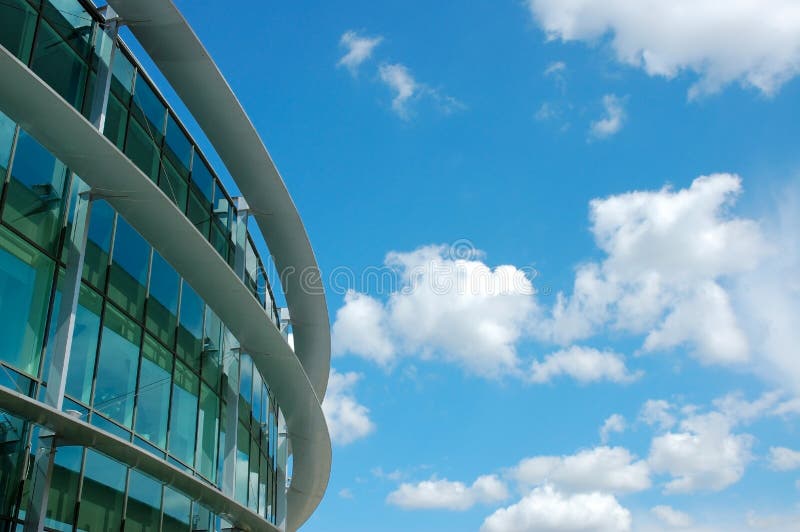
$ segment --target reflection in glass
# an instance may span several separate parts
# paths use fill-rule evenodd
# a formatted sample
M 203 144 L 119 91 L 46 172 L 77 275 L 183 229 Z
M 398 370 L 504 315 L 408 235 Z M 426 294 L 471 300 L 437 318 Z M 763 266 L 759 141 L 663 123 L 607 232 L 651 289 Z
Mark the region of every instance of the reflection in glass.
M 52 479 L 48 499 L 46 526 L 52 529 L 67 532 L 71 532 L 76 506 L 83 449 L 77 446 L 60 446 L 55 455 Z
M 159 530 L 161 510 L 162 488 L 161 484 L 152 478 L 132 469 L 130 474 L 125 525 L 125 531 L 146 532 Z
M 160 254 L 154 251 L 152 261 L 146 324 L 147 328 L 155 334 L 161 341 L 170 346 L 174 345 L 175 332 L 177 324 L 179 285 L 180 278 L 173 268 L 162 258 Z
M 152 338 L 146 334 L 143 345 L 137 402 L 136 433 L 161 448 L 165 448 L 166 444 L 167 427 L 171 382 L 173 356 Z
M 184 281 L 182 286 L 177 349 L 177 353 L 181 357 L 195 369 L 199 369 L 199 363 L 201 352 L 203 348 L 203 323 L 204 303 L 190 285 Z
M 150 253 L 150 246 L 122 217 L 118 217 L 115 234 L 113 254 L 108 290 L 109 297 L 132 315 L 140 319 L 143 315 Z
M 80 508 L 77 524 L 78 529 L 89 531 L 104 531 L 119 530 L 122 522 L 123 504 L 126 474 L 126 466 L 90 449 L 86 449 L 85 471 Z
M 0 44 L 20 59 L 23 63 L 27 63 L 30 54 L 36 22 L 36 11 L 24 0 L 4 0 L 0 5 Z
M 97 373 L 94 408 L 108 417 L 127 427 L 131 427 L 141 331 L 138 326 L 111 306 L 107 305 L 105 315 Z
M 41 21 L 38 29 L 31 67 L 44 81 L 74 107 L 80 109 L 86 84 L 88 68 L 83 58 L 45 21 Z M 76 29 L 76 42 L 80 42 L 82 29 Z M 91 27 L 85 28 L 91 36 Z
M 174 376 L 171 410 L 169 441 L 169 453 L 191 467 L 194 463 L 195 437 L 197 426 L 198 393 L 199 379 L 182 363 L 176 361 Z
M 213 482 L 215 481 L 217 444 L 217 438 L 219 430 L 219 398 L 207 385 L 201 384 L 200 409 L 198 423 L 198 459 L 197 463 L 198 469 L 202 475 Z
M 115 212 L 106 201 L 94 201 L 91 211 L 84 263 L 83 278 L 95 287 L 104 289 L 109 261 L 109 255 L 115 217 Z

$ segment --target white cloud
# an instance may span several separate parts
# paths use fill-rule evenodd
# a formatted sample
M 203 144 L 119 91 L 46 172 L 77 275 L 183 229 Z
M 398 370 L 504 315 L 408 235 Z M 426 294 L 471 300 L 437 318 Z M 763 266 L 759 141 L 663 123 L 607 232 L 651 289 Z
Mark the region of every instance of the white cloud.
M 369 417 L 369 409 L 358 403 L 353 395 L 353 389 L 361 376 L 356 373 L 350 372 L 342 374 L 332 369 L 325 398 L 322 405 L 332 440 L 335 444 L 346 445 L 365 437 L 374 431 L 375 426 Z
M 531 368 L 530 381 L 536 383 L 548 382 L 555 377 L 566 375 L 582 383 L 586 383 L 605 380 L 618 383 L 630 382 L 636 379 L 639 375 L 630 373 L 626 366 L 622 355 L 608 351 L 602 351 L 592 348 L 573 346 L 569 348 L 547 355 L 543 362 L 533 361 Z
M 481 532 L 562 532 L 566 531 L 625 532 L 631 529 L 631 516 L 629 511 L 620 505 L 614 496 L 601 493 L 566 495 L 557 491 L 550 486 L 546 486 L 535 489 L 520 501 L 506 508 L 499 509 L 486 519 L 481 528 Z
M 398 63 L 390 64 L 386 63 L 379 66 L 379 76 L 381 81 L 390 88 L 393 94 L 392 109 L 402 120 L 410 120 L 411 116 L 410 105 L 412 101 L 425 98 L 432 102 L 441 113 L 448 115 L 460 110 L 465 109 L 465 105 L 454 97 L 444 94 L 439 90 L 417 80 L 405 65 Z
M 736 82 L 753 87 L 768 95 L 773 94 L 787 81 L 800 72 L 800 6 L 793 0 L 674 0 L 667 2 L 659 0 L 528 0 L 529 10 L 551 40 L 596 42 L 606 37 L 619 62 L 644 69 L 649 75 L 673 78 L 685 71 L 694 73 L 699 77 L 689 90 L 690 98 L 719 91 L 725 85 Z
M 657 437 L 652 440 L 648 462 L 653 471 L 669 473 L 673 478 L 665 486 L 665 493 L 689 493 L 699 491 L 719 491 L 739 481 L 752 458 L 751 451 L 753 439 L 749 434 L 732 434 L 732 421 L 718 411 L 700 415 L 691 415 L 680 423 L 678 432 L 669 432 Z
M 363 36 L 352 30 L 344 32 L 340 39 L 340 46 L 346 49 L 345 55 L 338 60 L 338 65 L 346 67 L 353 75 L 357 74 L 359 66 L 371 57 L 375 48 L 382 42 L 383 38 L 382 36 L 371 37 Z
M 338 496 L 343 499 L 348 499 L 350 500 L 354 498 L 354 496 L 352 492 L 349 488 L 343 488 L 338 492 Z
M 613 414 L 605 420 L 599 432 L 603 444 L 607 443 L 612 433 L 623 433 L 626 429 L 627 425 L 624 417 L 619 414 Z
M 597 139 L 605 139 L 619 132 L 623 127 L 626 117 L 626 113 L 624 107 L 624 100 L 612 94 L 608 94 L 603 97 L 604 116 L 590 124 L 590 137 Z
M 689 527 L 692 523 L 690 516 L 669 506 L 663 505 L 659 505 L 652 508 L 651 511 L 659 520 L 668 526 L 674 528 L 684 528 Z
M 524 486 L 551 484 L 560 490 L 568 492 L 591 492 L 630 493 L 648 489 L 651 485 L 649 468 L 646 461 L 638 460 L 626 449 L 619 447 L 599 447 L 565 456 L 540 456 L 524 459 L 509 472 L 509 476 Z
M 414 484 L 410 483 L 403 483 L 386 497 L 388 503 L 408 510 L 425 509 L 442 509 L 460 511 L 466 510 L 478 504 L 489 504 L 499 502 L 509 497 L 508 491 L 504 483 L 496 475 L 484 475 L 475 480 L 470 487 L 463 483 L 434 478 Z
M 641 409 L 639 418 L 647 424 L 651 426 L 657 425 L 662 430 L 667 430 L 671 428 L 675 425 L 676 421 L 675 417 L 670 412 L 673 408 L 670 403 L 664 400 L 647 400 Z
M 771 469 L 772 468 L 778 471 L 791 471 L 796 469 L 800 469 L 800 451 L 796 451 L 785 447 L 772 447 L 770 450 L 770 455 L 769 457 Z
M 439 358 L 458 364 L 474 374 L 492 378 L 519 372 L 516 346 L 536 310 L 533 286 L 524 271 L 511 266 L 491 268 L 474 256 L 460 258 L 445 246 L 427 246 L 408 253 L 391 252 L 387 255 L 386 263 L 398 276 L 399 282 L 385 303 L 353 293 L 338 314 L 333 327 L 335 353 L 340 354 L 349 353 L 390 365 L 395 361 L 398 353 L 414 354 L 423 358 Z M 382 341 L 374 343 L 352 341 L 351 337 L 374 333 Z
M 753 401 L 746 400 L 741 392 L 733 392 L 712 401 L 712 403 L 716 409 L 736 423 L 749 423 L 767 415 L 777 415 L 777 411 L 780 407 L 779 403 L 782 394 L 777 391 L 771 391 L 763 394 L 757 399 Z

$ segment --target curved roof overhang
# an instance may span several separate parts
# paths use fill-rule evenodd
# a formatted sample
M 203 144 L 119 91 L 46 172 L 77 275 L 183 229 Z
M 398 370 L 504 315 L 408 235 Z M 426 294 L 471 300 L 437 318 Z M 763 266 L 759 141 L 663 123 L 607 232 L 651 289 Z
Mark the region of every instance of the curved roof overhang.
M 296 352 L 320 398 L 324 398 L 330 369 L 330 326 L 322 281 L 316 260 L 303 224 L 284 183 L 258 133 L 225 79 L 197 36 L 171 0 L 109 0 L 108 2 L 131 31 L 190 111 L 221 158 L 250 207 L 277 266 L 290 313 Z
M 302 365 L 264 309 L 210 244 L 159 188 L 114 145 L 94 128 L 85 118 L 7 50 L 0 45 L 0 109 L 23 128 L 93 188 L 111 195 L 105 200 L 130 223 L 177 271 L 190 284 L 226 325 L 252 357 L 257 368 L 267 380 L 285 416 L 294 457 L 292 482 L 288 491 L 287 528 L 294 530 L 307 520 L 323 497 L 329 479 L 331 463 L 331 442 L 319 399 Z M 192 498 L 200 495 L 195 492 L 187 492 Z M 123 459 L 110 451 L 109 456 Z

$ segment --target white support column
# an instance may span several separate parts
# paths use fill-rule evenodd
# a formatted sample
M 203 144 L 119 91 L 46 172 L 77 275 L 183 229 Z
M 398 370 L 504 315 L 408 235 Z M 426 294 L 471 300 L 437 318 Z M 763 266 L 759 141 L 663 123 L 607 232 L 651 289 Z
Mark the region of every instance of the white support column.
M 77 193 L 71 232 L 64 245 L 68 246 L 67 261 L 59 311 L 57 318 L 55 342 L 50 365 L 46 368 L 47 386 L 44 402 L 55 409 L 62 409 L 75 325 L 92 203 L 93 199 L 89 187 L 81 182 Z M 49 492 L 57 444 L 57 435 L 42 427 L 39 434 L 32 471 L 30 495 L 23 532 L 42 532 L 45 524 Z M 93 125 L 102 132 L 104 125 L 119 23 L 115 13 L 110 7 L 106 9 L 106 23 L 98 33 L 95 47 L 100 60 L 96 77 L 90 119 Z
M 276 454 L 277 468 L 277 480 L 276 485 L 277 491 L 276 520 L 277 526 L 282 530 L 286 531 L 287 501 L 287 475 L 288 449 L 289 445 L 288 432 L 284 416 L 280 410 L 278 410 L 278 434 Z
M 234 270 L 238 277 L 244 282 L 246 271 L 246 259 L 247 227 L 249 212 L 249 206 L 243 197 L 240 196 L 233 199 L 237 210 L 237 217 L 235 223 L 235 234 L 236 246 L 234 266 Z
M 222 490 L 224 495 L 233 498 L 235 493 L 236 456 L 237 450 L 238 422 L 239 392 L 239 347 L 228 347 L 236 341 L 234 337 L 226 331 L 225 337 L 226 343 L 224 353 L 224 370 L 227 377 L 224 391 L 225 401 L 225 439 L 223 467 Z

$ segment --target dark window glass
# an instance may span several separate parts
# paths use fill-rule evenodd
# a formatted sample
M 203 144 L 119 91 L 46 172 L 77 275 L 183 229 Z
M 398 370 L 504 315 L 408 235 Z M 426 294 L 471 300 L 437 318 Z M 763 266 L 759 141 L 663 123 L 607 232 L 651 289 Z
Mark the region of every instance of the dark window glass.
M 115 213 L 109 204 L 104 201 L 95 201 L 92 206 L 90 218 L 83 272 L 83 279 L 98 288 L 104 289 L 109 261 L 109 255 L 114 224 Z
M 188 532 L 189 530 L 191 507 L 191 502 L 189 498 L 167 486 L 164 487 L 164 515 L 163 519 L 162 532 Z
M 249 415 L 251 410 L 253 375 L 253 370 L 252 359 L 246 355 L 242 355 L 240 359 L 240 375 L 239 398 L 240 399 L 239 412 L 240 417 L 249 424 Z
M 191 178 L 193 182 L 204 196 L 209 203 L 212 202 L 213 198 L 214 182 L 213 174 L 207 164 L 200 158 L 196 157 L 193 165 Z
M 249 470 L 249 455 L 250 451 L 249 447 L 250 441 L 249 433 L 246 427 L 241 423 L 238 423 L 237 444 L 234 499 L 240 503 L 247 506 L 247 494 Z
M 30 135 L 21 130 L 12 165 L 12 174 L 3 213 L 3 221 L 12 226 L 36 243 L 54 253 L 58 239 L 64 203 L 64 193 L 66 177 L 66 167 L 56 159 Z
M 182 290 L 178 333 L 177 352 L 191 367 L 199 369 L 200 354 L 203 348 L 203 325 L 204 303 L 193 289 L 184 281 L 182 285 Z
M 84 59 L 88 58 L 92 47 L 93 19 L 77 0 L 43 0 L 42 11 L 46 19 L 60 36 L 67 43 Z
M 165 160 L 162 165 L 159 180 L 159 186 L 170 199 L 184 213 L 186 208 L 188 185 L 184 178 L 176 171 L 172 164 Z
M 212 224 L 211 237 L 211 243 L 221 257 L 227 261 L 228 257 L 228 240 L 226 234 L 226 230 L 223 225 L 219 222 L 219 219 L 215 217 Z
M 120 100 L 126 107 L 129 105 L 130 101 L 135 69 L 131 62 L 122 51 L 118 49 L 114 57 L 112 64 L 112 75 L 111 90 Z
M 120 149 L 123 149 L 128 118 L 128 110 L 115 95 L 110 94 L 108 100 L 108 104 L 104 126 L 104 135 Z
M 158 253 L 154 251 L 152 262 L 146 324 L 147 328 L 166 344 L 170 346 L 174 345 L 175 332 L 177 324 L 179 284 L 180 280 L 178 275 L 175 271 Z
M 97 373 L 94 407 L 97 411 L 127 427 L 131 427 L 141 334 L 141 329 L 134 323 L 111 306 L 107 304 L 104 322 Z
M 0 5 L 0 44 L 18 57 L 22 62 L 27 64 L 34 35 L 36 19 L 36 12 L 25 0 L 4 0 Z
M 132 315 L 138 318 L 143 316 L 150 252 L 150 246 L 122 217 L 118 217 L 114 241 L 113 254 L 108 291 L 109 297 Z
M 48 498 L 46 526 L 52 529 L 67 532 L 72 532 L 79 482 L 79 476 L 83 454 L 83 448 L 76 446 L 61 446 L 55 454 L 53 473 Z
M 163 132 L 166 112 L 166 108 L 147 81 L 142 76 L 138 76 L 134 90 L 132 110 L 133 114 L 139 119 L 148 131 L 148 136 L 154 139 L 158 142 L 163 138 Z
M 0 112 L 0 183 L 4 182 L 8 166 L 15 130 L 15 123 L 9 119 L 6 115 Z M 0 9 L 2 5 L 0 4 Z
M 144 173 L 154 181 L 158 180 L 157 179 L 159 168 L 159 150 L 151 134 L 141 126 L 137 120 L 129 120 L 128 128 L 128 132 L 126 140 L 125 153 Z
M 139 389 L 137 402 L 136 431 L 139 435 L 161 448 L 165 448 L 166 442 L 167 427 L 173 356 L 149 335 L 145 335 L 143 346 L 139 382 Z
M 83 98 L 88 70 L 86 63 L 73 48 L 58 35 L 48 23 L 42 21 L 39 26 L 31 67 L 40 77 L 74 107 L 80 109 Z
M 125 525 L 125 532 L 150 532 L 159 530 L 160 526 L 162 490 L 161 483 L 137 471 L 132 469 L 130 474 Z
M 193 185 L 190 192 L 187 211 L 187 215 L 190 220 L 207 240 L 209 236 L 210 220 L 210 203 L 203 199 L 201 194 L 199 194 Z
M 14 367 L 30 375 L 36 375 L 38 370 L 53 277 L 53 262 L 27 243 L 4 228 L 0 228 L 0 316 L 4 316 L 0 323 L 0 359 Z
M 12 515 L 12 509 L 18 494 L 18 488 L 21 471 L 26 459 L 25 444 L 26 444 L 27 424 L 24 420 L 13 416 L 5 411 L 0 410 L 0 423 L 5 427 L 5 431 L 0 431 L 0 449 L 3 449 L 2 463 L 4 467 L 0 467 L 0 515 Z M 5 375 L 5 371 L 0 371 L 0 383 Z
M 198 393 L 199 379 L 189 368 L 180 362 L 176 362 L 174 376 L 171 410 L 169 440 L 169 453 L 191 467 L 194 463 L 195 445 L 195 437 L 197 426 Z
M 198 423 L 198 441 L 197 466 L 200 473 L 214 483 L 216 479 L 216 465 L 217 443 L 219 428 L 219 397 L 207 386 L 201 383 L 200 409 Z
M 165 153 L 184 178 L 188 177 L 188 170 L 190 166 L 192 153 L 192 144 L 178 124 L 174 116 L 170 112 L 167 119 L 167 127 L 165 145 Z
M 252 413 L 255 423 L 260 424 L 266 420 L 263 419 L 262 402 L 262 393 L 263 381 L 259 372 L 254 367 L 253 374 L 253 390 Z
M 222 351 L 222 325 L 221 321 L 211 309 L 208 305 L 206 309 L 204 342 L 202 368 L 202 373 L 203 377 L 215 390 L 218 389 L 221 374 L 220 367 L 220 362 Z
M 105 531 L 120 530 L 122 520 L 123 504 L 126 474 L 125 466 L 109 458 L 90 449 L 86 449 L 85 473 L 81 498 L 80 510 L 77 522 L 77 529 L 88 531 Z

